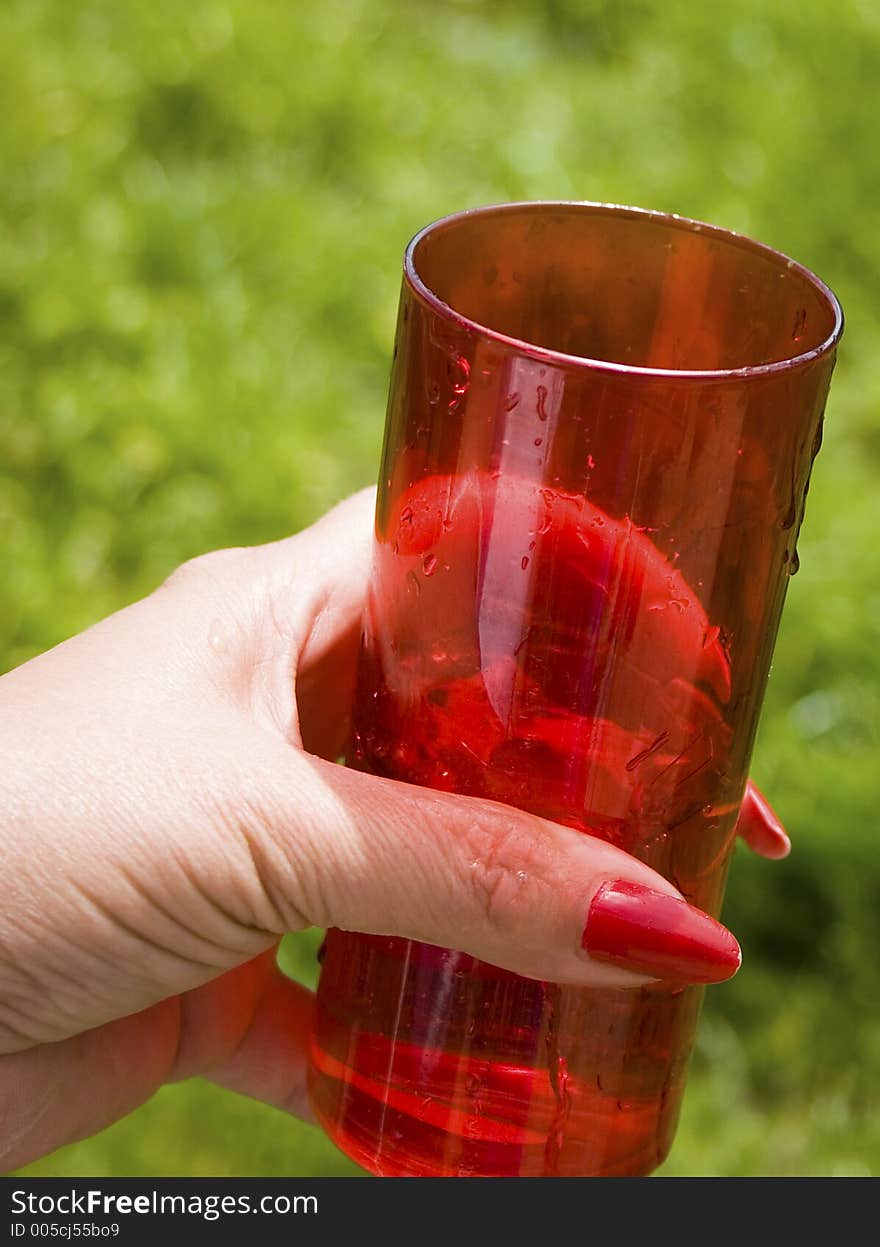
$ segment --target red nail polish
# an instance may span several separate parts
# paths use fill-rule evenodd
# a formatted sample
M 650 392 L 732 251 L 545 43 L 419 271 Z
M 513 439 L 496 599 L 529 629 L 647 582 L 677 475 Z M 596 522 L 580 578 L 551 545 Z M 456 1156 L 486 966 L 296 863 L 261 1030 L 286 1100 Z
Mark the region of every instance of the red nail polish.
M 766 857 L 778 859 L 787 856 L 791 848 L 791 842 L 780 821 L 762 793 L 753 783 L 749 780 L 740 810 L 737 826 L 737 831 L 754 850 Z
M 741 964 L 741 952 L 735 937 L 722 925 L 703 912 L 679 899 L 632 882 L 617 880 L 602 885 L 592 901 L 581 945 L 593 959 L 659 978 L 691 983 L 711 983 L 724 981 L 735 974 Z

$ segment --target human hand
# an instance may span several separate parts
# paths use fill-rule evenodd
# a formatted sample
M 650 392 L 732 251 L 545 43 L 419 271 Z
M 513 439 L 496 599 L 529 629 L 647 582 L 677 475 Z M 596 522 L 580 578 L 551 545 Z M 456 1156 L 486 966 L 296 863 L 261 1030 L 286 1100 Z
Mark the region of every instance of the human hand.
M 684 902 L 670 882 L 611 845 L 503 805 L 421 789 L 335 766 L 346 739 L 362 606 L 370 558 L 372 492 L 349 499 L 310 529 L 271 546 L 215 552 L 182 567 L 155 593 L 0 679 L 0 836 L 5 864 L 0 911 L 0 1117 L 6 1125 L 0 1151 L 6 1170 L 96 1131 L 134 1109 L 164 1083 L 198 1074 L 307 1118 L 304 1076 L 312 994 L 279 972 L 274 953 L 281 934 L 314 925 L 399 935 L 459 949 L 521 974 L 582 985 L 636 986 L 667 970 L 690 982 L 726 979 L 740 963 L 731 933 Z M 738 828 L 753 847 L 767 856 L 785 856 L 787 839 L 754 790 L 748 789 Z

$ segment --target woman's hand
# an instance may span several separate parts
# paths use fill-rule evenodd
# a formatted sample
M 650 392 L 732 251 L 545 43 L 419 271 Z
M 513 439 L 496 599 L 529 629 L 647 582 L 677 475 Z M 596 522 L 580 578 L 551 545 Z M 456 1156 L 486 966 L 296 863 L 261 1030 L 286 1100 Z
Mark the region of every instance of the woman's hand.
M 346 738 L 362 607 L 369 564 L 373 494 L 364 491 L 299 535 L 265 547 L 218 551 L 183 566 L 155 593 L 0 679 L 0 1092 L 3 1169 L 12 1168 L 107 1125 L 135 1108 L 164 1083 L 196 1074 L 306 1117 L 305 1067 L 312 994 L 279 973 L 274 956 L 281 934 L 314 925 L 400 935 L 462 950 L 521 974 L 582 985 L 636 986 L 663 974 L 703 982 L 730 977 L 740 961 L 731 933 L 684 902 L 673 886 L 642 863 L 595 838 L 495 803 L 434 792 L 355 772 L 335 764 Z M 740 821 L 748 842 L 767 856 L 784 856 L 788 838 L 751 791 Z

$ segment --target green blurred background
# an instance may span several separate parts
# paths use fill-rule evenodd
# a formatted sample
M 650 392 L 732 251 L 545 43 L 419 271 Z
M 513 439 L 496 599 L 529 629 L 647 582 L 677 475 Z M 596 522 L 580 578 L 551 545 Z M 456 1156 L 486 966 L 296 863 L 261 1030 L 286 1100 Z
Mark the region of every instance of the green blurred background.
M 875 360 L 880 351 L 880 147 L 876 133 L 880 8 L 874 0 L 727 0 L 726 4 L 648 0 L 324 0 L 319 4 L 258 0 L 76 0 L 4 0 L 0 20 L 0 521 L 5 560 L 0 590 L 0 668 L 14 665 L 155 586 L 179 561 L 212 547 L 269 540 L 305 524 L 345 493 L 375 477 L 403 246 L 423 223 L 464 206 L 520 198 L 580 198 L 630 203 L 695 216 L 755 235 L 816 269 L 838 292 L 849 320 L 800 546 L 802 570 L 791 585 L 753 768 L 794 835 L 795 853 L 780 865 L 737 854 L 724 915 L 743 942 L 747 964 L 735 982 L 709 992 L 677 1143 L 664 1174 L 866 1174 L 880 1172 L 880 884 L 875 843 L 880 707 L 880 431 Z M 167 1088 L 125 1122 L 29 1167 L 32 1174 L 297 1175 L 358 1172 L 315 1130 L 198 1082 Z M 307 935 L 285 946 L 286 965 L 310 978 L 316 940 Z

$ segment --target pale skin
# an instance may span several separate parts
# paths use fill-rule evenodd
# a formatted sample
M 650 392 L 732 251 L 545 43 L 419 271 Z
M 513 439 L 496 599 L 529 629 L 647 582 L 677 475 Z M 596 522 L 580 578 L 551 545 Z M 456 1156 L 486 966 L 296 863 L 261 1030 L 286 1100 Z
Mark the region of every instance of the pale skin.
M 164 1084 L 196 1075 L 308 1119 L 305 1076 L 312 993 L 281 975 L 274 958 L 281 934 L 315 925 L 400 935 L 456 948 L 524 975 L 583 985 L 637 986 L 646 979 L 589 958 L 579 944 L 591 898 L 607 879 L 630 880 L 678 897 L 674 887 L 646 866 L 600 840 L 498 804 L 429 791 L 358 773 L 335 764 L 346 740 L 360 618 L 369 568 L 373 493 L 364 490 L 300 534 L 268 546 L 215 552 L 182 567 L 156 592 L 0 679 L 0 1116 L 0 1167 L 7 1171 L 106 1126 L 136 1108 Z M 754 849 L 780 857 L 781 846 L 751 837 Z

